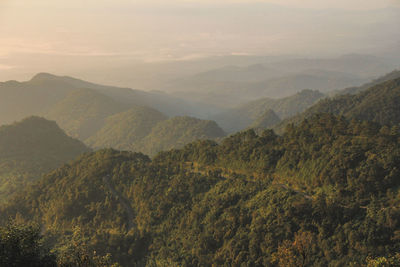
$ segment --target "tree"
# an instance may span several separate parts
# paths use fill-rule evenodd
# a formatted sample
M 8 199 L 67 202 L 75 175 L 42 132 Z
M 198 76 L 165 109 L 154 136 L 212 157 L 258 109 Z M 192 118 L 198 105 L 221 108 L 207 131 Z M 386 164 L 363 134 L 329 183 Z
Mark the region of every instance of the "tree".
M 34 267 L 39 267 L 56 266 L 56 258 L 54 254 L 44 245 L 39 226 L 35 225 L 17 225 L 11 223 L 5 227 L 0 227 L 0 266 L 13 266 L 17 267 L 21 266 Z

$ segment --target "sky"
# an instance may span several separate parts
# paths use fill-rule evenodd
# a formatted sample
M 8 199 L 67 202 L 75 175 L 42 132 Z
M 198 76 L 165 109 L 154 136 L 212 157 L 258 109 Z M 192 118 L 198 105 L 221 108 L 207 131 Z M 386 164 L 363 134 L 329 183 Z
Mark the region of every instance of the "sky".
M 0 0 L 0 79 L 7 75 L 11 78 L 29 76 L 35 71 L 55 69 L 59 72 L 70 72 L 71 68 L 86 69 L 101 64 L 116 66 L 136 61 L 153 62 L 169 60 L 191 60 L 204 57 L 220 55 L 262 55 L 295 54 L 308 56 L 333 55 L 348 53 L 378 53 L 395 50 L 400 46 L 400 35 L 397 30 L 400 23 L 400 0 L 275 0 L 257 1 L 235 0 L 170 0 L 34 0 Z

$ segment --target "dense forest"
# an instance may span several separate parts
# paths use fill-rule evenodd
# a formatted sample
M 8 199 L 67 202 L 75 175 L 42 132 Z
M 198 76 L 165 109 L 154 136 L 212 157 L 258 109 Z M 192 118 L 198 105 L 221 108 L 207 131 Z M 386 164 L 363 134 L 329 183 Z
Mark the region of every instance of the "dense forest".
M 119 113 L 108 118 L 104 127 L 93 136 L 87 139 L 86 143 L 95 148 L 112 148 L 121 150 L 138 151 L 152 156 L 161 151 L 176 148 L 180 148 L 189 143 L 199 139 L 216 139 L 224 137 L 227 134 L 213 121 L 203 120 L 187 116 L 177 116 L 169 119 L 159 112 L 148 108 L 141 107 L 128 110 L 127 112 Z
M 298 123 L 309 117 L 319 113 L 327 113 L 345 116 L 346 118 L 351 119 L 364 120 L 376 122 L 384 125 L 395 126 L 400 124 L 400 76 L 395 79 L 386 81 L 375 85 L 356 94 L 351 94 L 339 95 L 332 98 L 327 98 L 321 100 L 298 115 L 286 119 L 273 127 L 278 133 L 283 132 L 286 126 L 292 123 Z M 395 75 L 396 76 L 400 74 L 399 72 L 392 72 L 389 76 Z M 386 76 L 381 78 L 381 79 L 385 79 Z
M 355 94 L 345 94 L 319 100 L 323 95 L 316 91 L 306 90 L 292 97 L 277 100 L 263 99 L 232 112 L 249 118 L 250 128 L 223 138 L 226 134 L 215 122 L 184 116 L 169 117 L 150 107 L 133 105 L 101 92 L 107 88 L 97 87 L 69 91 L 45 114 L 55 119 L 70 133 L 98 150 L 93 152 L 82 142 L 67 135 L 55 122 L 39 117 L 30 117 L 18 122 L 0 127 L 0 246 L 0 265 L 23 266 L 306 266 L 400 266 L 400 184 L 399 77 L 372 86 Z M 292 113 L 310 106 L 305 111 L 282 121 L 275 111 Z M 277 124 L 278 134 L 267 128 Z M 295 106 L 298 101 L 304 101 L 304 106 Z M 66 79 L 73 84 L 83 81 Z M 59 76 L 51 81 L 59 83 Z
M 258 135 L 252 130 L 241 132 L 225 139 L 219 144 L 213 141 L 197 141 L 181 149 L 161 153 L 152 159 L 139 153 L 104 150 L 84 155 L 72 162 L 44 176 L 39 182 L 13 197 L 1 210 L 4 226 L 12 220 L 19 228 L 18 223 L 35 222 L 45 229 L 43 239 L 51 246 L 54 259 L 62 262 L 71 243 L 78 243 L 83 251 L 96 251 L 96 255 L 89 255 L 89 259 L 104 257 L 123 266 L 233 266 L 384 266 L 373 264 L 384 261 L 396 266 L 399 262 L 400 236 L 399 181 L 400 169 L 400 135 L 397 127 L 381 126 L 373 122 L 349 121 L 343 117 L 320 113 L 296 126 L 289 126 L 281 137 L 269 129 Z
M 174 0 L 170 1 L 152 0 L 62 0 L 0 1 L 0 267 L 343 267 L 400 267 L 400 0 L 305 0 Z
M 38 179 L 44 174 L 75 158 L 82 153 L 90 151 L 83 143 L 66 135 L 57 125 L 54 121 L 49 121 L 39 117 L 30 117 L 10 125 L 5 125 L 0 127 L 0 202 L 4 201 L 6 198 L 25 185 Z

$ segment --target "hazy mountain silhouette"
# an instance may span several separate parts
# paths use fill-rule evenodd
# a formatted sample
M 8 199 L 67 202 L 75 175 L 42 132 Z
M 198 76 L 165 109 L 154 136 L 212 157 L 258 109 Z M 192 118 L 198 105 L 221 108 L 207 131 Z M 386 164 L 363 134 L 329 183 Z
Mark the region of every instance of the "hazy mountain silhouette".
M 57 125 L 54 121 L 49 121 L 39 117 L 30 117 L 10 125 L 5 125 L 0 127 L 0 201 L 6 196 L 11 194 L 16 190 L 33 181 L 39 178 L 42 174 L 58 167 L 81 154 L 89 150 L 83 143 L 66 135 Z

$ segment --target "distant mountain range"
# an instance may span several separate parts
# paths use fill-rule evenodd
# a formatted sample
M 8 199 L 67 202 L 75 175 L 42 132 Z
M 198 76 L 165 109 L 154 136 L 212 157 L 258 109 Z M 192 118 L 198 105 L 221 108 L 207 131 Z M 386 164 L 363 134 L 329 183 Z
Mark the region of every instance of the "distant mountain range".
M 361 86 L 352 94 L 339 94 L 330 98 L 317 91 L 305 90 L 291 97 L 280 99 L 261 99 L 231 111 L 232 123 L 243 121 L 244 130 L 220 139 L 225 134 L 215 122 L 184 116 L 169 117 L 151 107 L 130 104 L 90 88 L 73 90 L 62 96 L 54 106 L 46 107 L 46 112 L 58 118 L 70 132 L 80 137 L 89 136 L 85 141 L 95 147 L 117 147 L 121 149 L 145 151 L 152 155 L 163 150 L 152 158 L 138 152 L 103 149 L 79 156 L 73 161 L 68 160 L 89 150 L 83 143 L 68 136 L 53 122 L 35 116 L 11 125 L 0 127 L 0 196 L 4 198 L 0 206 L 0 237 L 13 247 L 17 240 L 24 239 L 15 225 L 15 231 L 6 231 L 10 221 L 39 224 L 41 243 L 54 247 L 51 253 L 75 266 L 96 259 L 108 260 L 103 264 L 86 264 L 92 266 L 111 266 L 113 261 L 123 266 L 314 266 L 378 266 L 382 262 L 399 267 L 400 191 L 400 77 L 388 80 L 384 76 L 379 84 Z M 275 124 L 281 136 L 270 129 Z M 26 246 L 19 250 L 31 252 L 30 247 Z M 62 95 L 62 87 L 53 98 Z M 210 138 L 220 140 L 196 140 Z
M 313 58 L 261 59 L 257 64 L 243 65 L 230 65 L 185 76 L 166 82 L 163 88 L 186 100 L 210 103 L 216 106 L 227 108 L 231 108 L 262 97 L 279 98 L 290 96 L 304 89 L 318 90 L 325 93 L 342 88 L 353 87 L 373 79 L 376 75 L 390 71 L 397 66 L 377 57 L 366 55 L 350 54 L 344 56 L 329 58 Z
M 392 83 L 400 77 L 400 71 L 395 70 L 372 81 L 357 87 L 353 87 L 332 91 L 327 96 L 319 91 L 305 90 L 289 97 L 278 99 L 264 98 L 246 103 L 248 104 L 233 108 L 212 117 L 225 130 L 230 133 L 242 130 L 248 128 L 260 128 L 260 125 L 265 125 L 261 128 L 275 128 L 279 133 L 283 132 L 283 128 L 290 122 L 298 122 L 305 118 L 317 113 L 332 113 L 338 115 L 345 114 L 348 118 L 366 119 L 386 124 L 389 114 L 381 115 L 381 119 L 376 119 L 361 117 L 361 114 L 368 114 L 372 110 L 378 111 L 384 107 L 387 109 L 391 107 L 395 110 L 390 114 L 396 114 L 396 103 L 392 103 L 396 97 L 397 92 L 380 90 L 378 85 L 385 87 L 386 82 Z M 363 93 L 367 91 L 374 92 L 374 96 L 365 100 L 363 109 L 357 117 L 354 112 L 346 110 L 354 108 L 356 102 L 357 94 L 359 98 L 363 98 Z M 378 98 L 382 98 L 381 102 L 372 104 Z M 266 117 L 271 118 L 265 121 Z M 389 95 L 392 99 L 387 98 Z M 366 100 L 368 104 L 365 104 Z M 365 106 L 367 105 L 369 110 Z M 272 112 L 276 115 L 275 117 Z
M 217 139 L 225 136 L 225 132 L 232 133 L 252 127 L 262 129 L 273 127 L 279 129 L 288 123 L 309 116 L 303 114 L 313 114 L 321 112 L 330 112 L 329 108 L 335 109 L 332 101 L 347 108 L 353 107 L 349 103 L 357 103 L 349 96 L 344 96 L 322 101 L 314 107 L 307 109 L 326 95 L 318 91 L 303 90 L 291 96 L 279 99 L 267 98 L 262 98 L 208 117 L 216 122 L 205 120 L 200 120 L 190 116 L 168 117 L 172 114 L 185 114 L 196 113 L 196 108 L 201 107 L 170 96 L 164 98 L 162 93 L 148 92 L 123 88 L 99 85 L 69 77 L 63 77 L 42 73 L 25 82 L 8 81 L 0 84 L 0 124 L 9 123 L 33 115 L 39 115 L 57 122 L 67 134 L 82 141 L 95 148 L 103 148 L 108 147 L 117 149 L 139 151 L 152 155 L 160 151 L 173 148 L 178 148 L 197 139 Z M 248 80 L 259 78 L 271 70 L 259 64 L 244 68 L 229 67 L 223 70 L 223 76 L 234 79 L 237 73 L 244 71 Z M 400 71 L 395 71 L 359 87 L 353 87 L 342 90 L 336 90 L 336 94 L 354 93 L 365 90 L 371 86 L 400 76 Z M 356 114 L 353 112 L 340 110 L 332 113 L 339 114 Z M 213 79 L 217 81 L 218 77 L 215 73 L 204 73 L 206 77 L 214 75 Z M 324 63 L 319 61 L 315 62 L 311 61 L 312 66 Z M 372 119 L 384 123 L 383 119 Z M 361 114 L 368 114 L 367 110 Z
M 339 90 L 334 91 L 330 93 L 334 95 L 337 94 L 355 94 L 359 92 L 363 91 L 375 85 L 391 80 L 395 79 L 400 78 L 400 70 L 395 70 L 391 72 L 378 78 L 373 80 L 374 81 L 369 82 L 357 87 L 352 87 Z
M 230 133 L 242 130 L 251 126 L 258 120 L 260 121 L 267 111 L 271 110 L 281 119 L 285 119 L 303 111 L 310 106 L 325 96 L 325 95 L 318 91 L 304 90 L 292 96 L 280 99 L 264 98 L 250 102 L 244 105 L 229 110 L 212 117 L 223 129 Z M 272 127 L 272 124 L 268 125 Z M 276 119 L 273 121 L 277 122 Z
M 190 114 L 196 109 L 196 105 L 192 105 L 162 93 L 147 92 L 123 88 L 99 85 L 68 77 L 63 77 L 42 73 L 25 82 L 8 81 L 0 84 L 0 125 L 21 119 L 27 116 L 38 115 L 56 121 L 67 134 L 97 148 L 110 147 L 128 150 L 138 150 L 152 155 L 163 149 L 180 147 L 199 138 L 213 139 L 226 135 L 216 123 L 188 117 L 167 119 L 170 115 L 185 114 Z M 142 142 L 147 142 L 151 140 L 151 148 Z
M 118 102 L 129 105 L 136 105 L 153 107 L 169 116 L 182 115 L 191 115 L 199 107 L 194 104 L 169 95 L 161 92 L 148 92 L 126 88 L 100 85 L 91 83 L 70 77 L 58 76 L 46 73 L 39 73 L 30 80 L 25 82 L 10 81 L 0 83 L 0 112 L 0 124 L 10 122 L 21 119 L 26 116 L 47 111 L 73 91 L 80 89 L 89 89 L 108 97 Z
M 308 70 L 301 73 L 283 74 L 269 78 L 270 74 L 264 74 L 264 79 L 260 80 L 248 81 L 247 75 L 248 69 L 253 67 L 251 66 L 243 70 L 244 74 L 236 70 L 231 75 L 232 77 L 227 76 L 227 80 L 223 80 L 225 75 L 226 69 L 221 70 L 221 75 L 217 69 L 214 74 L 203 74 L 186 80 L 174 82 L 170 87 L 181 90 L 174 94 L 189 100 L 199 99 L 200 101 L 212 103 L 217 106 L 230 107 L 237 105 L 241 103 L 263 97 L 278 98 L 287 97 L 305 89 L 319 90 L 325 93 L 338 88 L 343 88 L 360 84 L 367 80 L 350 74 L 315 70 Z M 243 80 L 240 79 L 243 74 Z M 261 66 L 259 68 L 265 68 Z

